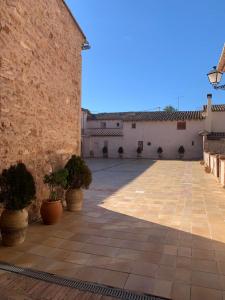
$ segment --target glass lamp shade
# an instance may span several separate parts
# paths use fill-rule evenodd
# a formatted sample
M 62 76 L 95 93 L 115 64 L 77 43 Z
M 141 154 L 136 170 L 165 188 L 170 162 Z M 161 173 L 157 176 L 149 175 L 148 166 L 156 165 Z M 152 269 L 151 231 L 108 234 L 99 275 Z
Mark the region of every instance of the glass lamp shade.
M 222 73 L 217 70 L 216 67 L 213 67 L 213 68 L 207 75 L 210 83 L 214 85 L 216 85 L 220 82 L 222 77 Z

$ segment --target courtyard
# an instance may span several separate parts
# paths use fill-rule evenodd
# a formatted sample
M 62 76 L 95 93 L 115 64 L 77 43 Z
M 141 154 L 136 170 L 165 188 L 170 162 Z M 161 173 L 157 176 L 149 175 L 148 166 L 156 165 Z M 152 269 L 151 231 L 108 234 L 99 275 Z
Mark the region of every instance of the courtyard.
M 40 222 L 29 226 L 26 240 L 23 245 L 12 248 L 0 247 L 0 260 L 19 266 L 27 267 L 67 277 L 96 282 L 112 286 L 160 296 L 177 300 L 197 300 L 201 299 L 220 300 L 225 299 L 225 191 L 212 175 L 206 174 L 198 161 L 156 161 L 145 159 L 95 159 L 87 161 L 93 173 L 93 181 L 89 190 L 85 191 L 84 207 L 81 213 L 64 212 L 61 222 L 52 226 L 45 226 Z

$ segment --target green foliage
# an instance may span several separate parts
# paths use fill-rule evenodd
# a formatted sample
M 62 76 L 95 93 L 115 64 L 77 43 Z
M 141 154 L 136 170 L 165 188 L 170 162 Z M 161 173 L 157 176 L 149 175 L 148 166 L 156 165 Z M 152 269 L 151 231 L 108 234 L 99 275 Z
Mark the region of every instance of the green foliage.
M 120 146 L 118 149 L 118 153 L 121 154 L 125 153 L 124 152 L 123 147 Z
M 26 207 L 31 203 L 33 198 L 34 198 L 36 193 L 35 184 L 32 174 L 27 170 L 25 164 L 21 163 L 16 164 L 18 165 L 13 165 L 9 168 L 3 170 L 0 176 L 0 200 L 4 205 L 6 209 L 13 210 L 20 210 Z
M 162 147 L 158 147 L 157 152 L 158 154 L 162 154 L 163 152 L 163 151 Z
M 108 152 L 108 150 L 107 146 L 104 146 L 102 149 L 102 153 L 105 154 L 109 153 Z
M 72 156 L 69 160 L 65 166 L 65 167 L 68 171 L 67 183 L 66 188 L 69 189 L 76 189 L 83 188 L 88 189 L 88 188 L 91 183 L 92 179 L 92 175 L 90 170 L 83 159 L 81 157 L 74 155 L 72 155 Z
M 185 150 L 183 146 L 181 145 L 178 149 L 178 153 L 180 154 L 184 154 L 185 152 Z
M 162 110 L 168 112 L 173 112 L 177 111 L 177 109 L 170 105 L 167 106 Z
M 44 176 L 43 182 L 48 185 L 50 192 L 49 200 L 52 201 L 56 201 L 58 200 L 58 196 L 57 189 L 59 187 L 65 188 L 67 184 L 68 170 L 64 169 L 59 169 L 61 170 L 56 171 Z
M 141 154 L 142 153 L 142 149 L 143 148 L 139 147 L 137 149 L 137 154 Z

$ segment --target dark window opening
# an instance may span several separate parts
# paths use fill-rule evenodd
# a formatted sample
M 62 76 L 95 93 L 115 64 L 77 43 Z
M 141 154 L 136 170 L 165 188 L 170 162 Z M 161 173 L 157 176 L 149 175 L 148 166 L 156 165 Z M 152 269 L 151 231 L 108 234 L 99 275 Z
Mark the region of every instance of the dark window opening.
M 138 141 L 138 149 L 139 147 L 142 151 L 143 149 L 143 141 Z
M 192 146 L 194 146 L 194 141 L 192 141 Z
M 177 124 L 177 130 L 185 130 L 186 128 L 186 121 L 178 121 Z
M 151 142 L 148 142 L 147 145 L 150 146 L 151 146 Z
M 135 129 L 136 127 L 136 123 L 132 123 L 132 129 Z
M 115 124 L 117 125 L 118 128 L 120 125 L 120 123 Z

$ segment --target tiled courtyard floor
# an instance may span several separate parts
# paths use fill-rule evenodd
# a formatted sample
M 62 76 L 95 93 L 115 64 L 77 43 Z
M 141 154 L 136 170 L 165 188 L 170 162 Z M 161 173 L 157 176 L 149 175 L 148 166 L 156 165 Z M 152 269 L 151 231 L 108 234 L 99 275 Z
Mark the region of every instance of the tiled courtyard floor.
M 217 182 L 214 176 L 205 173 L 199 162 L 179 161 L 123 160 L 89 160 L 88 162 L 93 172 L 93 183 L 85 195 L 84 210 L 80 213 L 64 212 L 62 220 L 59 224 L 52 226 L 45 226 L 40 223 L 29 227 L 26 242 L 21 246 L 14 248 L 6 248 L 0 247 L 0 260 L 73 278 L 102 283 L 109 285 L 157 295 L 179 300 L 225 300 L 225 191 Z

